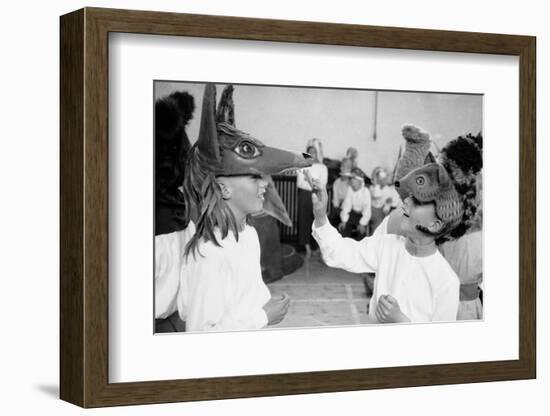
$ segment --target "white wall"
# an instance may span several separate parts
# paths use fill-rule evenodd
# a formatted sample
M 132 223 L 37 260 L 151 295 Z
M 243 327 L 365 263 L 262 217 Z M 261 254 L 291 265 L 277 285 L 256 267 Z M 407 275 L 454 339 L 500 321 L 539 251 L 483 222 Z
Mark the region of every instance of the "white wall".
M 358 151 L 358 165 L 369 175 L 377 165 L 393 170 L 403 138 L 401 134 L 401 126 L 406 123 L 416 124 L 430 133 L 433 140 L 440 148 L 450 140 L 461 134 L 470 133 L 477 134 L 482 128 L 482 95 L 475 95 L 380 91 L 378 95 L 378 106 L 376 126 L 374 120 L 376 95 L 374 91 L 360 90 L 295 88 L 262 86 L 236 85 L 234 92 L 235 114 L 237 127 L 262 140 L 265 144 L 278 146 L 297 151 L 305 151 L 306 142 L 313 137 L 319 138 L 323 144 L 324 156 L 334 159 L 341 159 L 345 154 L 347 148 L 353 145 Z M 196 110 L 187 130 L 191 143 L 195 141 L 199 131 L 203 85 L 181 82 L 157 82 L 155 86 L 155 98 L 163 97 L 174 91 L 186 91 L 195 97 Z M 217 85 L 219 99 L 223 85 Z M 375 129 L 377 138 L 373 140 Z
M 0 408 L 1 414 L 110 415 L 255 415 L 414 414 L 433 415 L 546 414 L 549 408 L 550 366 L 547 356 L 549 328 L 548 323 L 548 259 L 544 258 L 549 242 L 550 229 L 543 213 L 549 211 L 548 190 L 541 185 L 550 180 L 549 171 L 544 165 L 550 158 L 549 146 L 544 138 L 547 124 L 546 105 L 550 96 L 548 72 L 550 30 L 544 2 L 529 0 L 513 2 L 466 0 L 442 7 L 439 1 L 408 1 L 378 2 L 370 4 L 348 0 L 315 3 L 280 0 L 271 2 L 198 0 L 178 1 L 122 0 L 116 2 L 55 0 L 48 2 L 21 1 L 5 3 L 0 18 L 0 28 L 2 32 L 1 125 L 2 212 L 0 216 L 2 236 L 2 279 L 0 309 L 2 336 L 0 360 L 2 397 Z M 538 35 L 537 71 L 538 117 L 538 285 L 538 380 L 372 391 L 150 406 L 84 411 L 56 399 L 58 382 L 58 227 L 58 160 L 59 16 L 84 5 L 300 20 L 311 20 L 411 27 Z

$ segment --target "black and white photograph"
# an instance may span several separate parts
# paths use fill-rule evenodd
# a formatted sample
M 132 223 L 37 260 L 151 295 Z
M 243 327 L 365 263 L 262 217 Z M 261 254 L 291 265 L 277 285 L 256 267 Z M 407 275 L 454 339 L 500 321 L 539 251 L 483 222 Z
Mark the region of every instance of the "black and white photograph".
M 154 305 L 155 333 L 210 332 L 359 325 L 442 323 L 483 319 L 483 229 L 482 225 L 483 123 L 483 94 L 375 90 L 226 83 L 204 83 L 158 80 L 154 82 L 154 198 L 155 202 L 154 269 Z

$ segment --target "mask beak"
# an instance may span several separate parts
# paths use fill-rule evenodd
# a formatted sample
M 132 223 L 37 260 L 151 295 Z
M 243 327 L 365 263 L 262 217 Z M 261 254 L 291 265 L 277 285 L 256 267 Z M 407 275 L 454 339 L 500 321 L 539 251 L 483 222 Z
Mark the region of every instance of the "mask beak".
M 264 194 L 264 199 L 263 208 L 264 212 L 273 217 L 288 227 L 292 227 L 292 222 L 287 212 L 283 202 L 278 193 L 275 187 L 273 180 L 271 176 L 267 176 L 267 180 L 268 184 L 266 190 Z
M 263 157 L 261 161 L 261 166 L 257 167 L 260 171 L 267 175 L 279 174 L 289 170 L 293 170 L 300 169 L 312 166 L 313 162 L 312 156 L 307 153 L 300 153 L 282 149 L 265 146 L 263 149 Z

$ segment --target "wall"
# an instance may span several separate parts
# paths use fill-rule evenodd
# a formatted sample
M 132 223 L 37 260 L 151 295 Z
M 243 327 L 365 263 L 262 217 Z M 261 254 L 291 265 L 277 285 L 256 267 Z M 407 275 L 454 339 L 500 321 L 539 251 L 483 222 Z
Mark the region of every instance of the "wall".
M 549 170 L 545 165 L 550 158 L 546 112 L 550 94 L 549 82 L 550 30 L 545 3 L 532 0 L 513 2 L 467 0 L 443 6 L 437 1 L 356 2 L 349 0 L 310 3 L 284 0 L 270 2 L 198 0 L 178 1 L 124 0 L 115 2 L 90 0 L 84 1 L 55 0 L 48 2 L 22 1 L 5 3 L 0 18 L 2 49 L 0 113 L 2 117 L 0 162 L 3 202 L 1 207 L 2 257 L 0 316 L 2 321 L 2 338 L 0 360 L 2 398 L 0 408 L 1 414 L 108 415 L 318 415 L 413 414 L 432 415 L 547 414 L 549 406 L 550 368 L 548 357 L 548 307 L 550 296 L 545 278 L 549 276 L 548 250 L 550 226 L 542 213 L 550 210 L 548 196 Z M 538 41 L 537 62 L 538 126 L 538 285 L 538 380 L 418 388 L 221 401 L 204 403 L 172 404 L 85 411 L 56 399 L 58 382 L 58 291 L 59 168 L 58 127 L 59 50 L 58 17 L 83 5 L 212 14 L 236 15 L 297 20 L 311 20 L 409 27 L 537 35 Z
M 264 143 L 298 151 L 305 151 L 305 143 L 315 136 L 322 141 L 325 158 L 341 159 L 350 145 L 359 151 L 358 164 L 369 176 L 375 167 L 382 166 L 392 172 L 403 138 L 401 134 L 401 126 L 406 123 L 416 124 L 429 132 L 436 145 L 440 147 L 458 135 L 470 132 L 475 134 L 482 130 L 482 95 L 477 95 L 379 91 L 377 99 L 374 91 L 359 90 L 295 88 L 260 86 L 236 85 L 234 91 L 235 113 L 237 127 L 261 139 Z M 157 82 L 155 86 L 155 100 L 177 90 L 187 91 L 195 97 L 196 110 L 187 130 L 191 141 L 195 141 L 198 135 L 203 89 L 203 84 Z M 378 100 L 376 128 L 376 140 L 372 140 L 375 130 L 375 100 Z M 224 85 L 217 85 L 218 100 Z

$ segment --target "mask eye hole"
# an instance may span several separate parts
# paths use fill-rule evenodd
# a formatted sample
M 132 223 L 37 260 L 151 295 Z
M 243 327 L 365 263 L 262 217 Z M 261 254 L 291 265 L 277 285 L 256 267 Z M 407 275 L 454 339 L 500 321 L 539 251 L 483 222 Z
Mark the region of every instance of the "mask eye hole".
M 235 148 L 235 152 L 241 156 L 248 159 L 253 158 L 254 158 L 260 155 L 260 152 L 258 148 L 254 143 L 247 141 L 243 141 Z
M 421 186 L 424 185 L 425 181 L 425 178 L 422 176 L 418 176 L 416 179 L 416 181 L 417 185 Z

